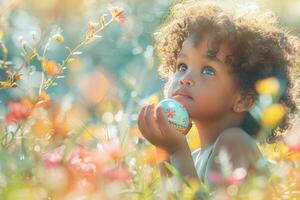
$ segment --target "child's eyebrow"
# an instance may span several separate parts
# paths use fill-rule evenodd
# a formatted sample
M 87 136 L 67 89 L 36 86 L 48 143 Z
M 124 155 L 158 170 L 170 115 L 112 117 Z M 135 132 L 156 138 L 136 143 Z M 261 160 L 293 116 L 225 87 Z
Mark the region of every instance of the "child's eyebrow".
M 218 56 L 213 56 L 213 57 L 208 55 L 209 54 L 204 55 L 203 57 L 211 61 L 216 62 L 220 64 L 224 65 L 226 64 L 217 57 Z M 183 58 L 188 57 L 185 53 L 181 52 L 180 52 L 177 57 L 178 58 Z
M 217 62 L 220 64 L 224 64 L 223 65 L 225 64 L 218 58 L 216 57 L 218 56 L 213 56 L 213 57 L 208 55 L 207 53 L 205 56 L 202 57 L 204 57 L 210 60 L 210 61 Z

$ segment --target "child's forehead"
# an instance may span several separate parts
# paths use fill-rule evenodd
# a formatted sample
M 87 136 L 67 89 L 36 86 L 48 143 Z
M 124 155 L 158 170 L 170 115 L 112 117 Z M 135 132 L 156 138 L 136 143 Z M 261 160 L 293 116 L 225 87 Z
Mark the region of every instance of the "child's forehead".
M 197 50 L 200 55 L 206 56 L 209 52 L 210 49 L 214 48 L 214 43 L 213 38 L 210 34 L 206 34 L 201 37 L 196 37 L 196 35 L 191 35 L 185 39 L 182 45 L 182 47 L 178 55 L 178 59 L 180 57 L 187 57 L 190 53 L 192 49 Z M 225 63 L 226 57 L 233 54 L 232 53 L 230 46 L 229 42 L 224 41 L 225 42 L 218 43 L 218 52 L 216 56 L 219 59 L 224 63 Z

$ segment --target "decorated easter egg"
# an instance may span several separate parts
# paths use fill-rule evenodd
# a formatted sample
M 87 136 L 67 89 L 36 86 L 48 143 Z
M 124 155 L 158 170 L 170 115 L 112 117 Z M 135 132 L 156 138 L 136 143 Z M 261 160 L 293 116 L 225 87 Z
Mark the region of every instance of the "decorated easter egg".
M 179 102 L 174 99 L 170 99 L 168 98 L 163 100 L 157 105 L 160 106 L 161 106 L 164 112 L 167 117 L 170 124 L 174 127 L 180 132 L 183 133 L 189 125 L 189 121 L 190 122 L 188 113 L 185 107 Z

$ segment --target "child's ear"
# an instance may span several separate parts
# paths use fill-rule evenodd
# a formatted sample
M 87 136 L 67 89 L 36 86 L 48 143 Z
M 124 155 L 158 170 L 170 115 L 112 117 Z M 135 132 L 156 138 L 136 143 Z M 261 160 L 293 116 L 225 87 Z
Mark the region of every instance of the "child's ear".
M 255 104 L 256 100 L 255 94 L 251 93 L 252 94 L 248 94 L 246 95 L 240 94 L 237 98 L 233 107 L 233 111 L 239 113 L 237 112 L 242 112 L 249 111 L 254 104 Z

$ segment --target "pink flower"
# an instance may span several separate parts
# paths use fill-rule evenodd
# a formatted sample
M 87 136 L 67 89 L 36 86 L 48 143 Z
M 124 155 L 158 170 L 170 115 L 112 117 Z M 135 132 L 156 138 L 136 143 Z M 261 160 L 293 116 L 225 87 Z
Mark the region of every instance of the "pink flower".
M 175 115 L 176 111 L 172 110 L 168 108 L 167 110 L 166 108 L 167 116 L 173 118 Z
M 120 181 L 120 182 L 128 180 L 130 177 L 130 173 L 128 169 L 126 168 L 115 166 L 110 166 L 103 170 L 103 175 L 107 180 L 112 181 Z
M 54 167 L 56 167 L 60 165 L 64 154 L 65 146 L 64 144 L 63 146 L 61 146 L 46 154 L 45 154 L 44 158 L 44 162 L 45 166 L 49 168 Z
M 97 170 L 97 166 L 96 164 L 92 162 L 92 159 L 90 155 L 90 152 L 81 148 L 75 148 L 77 149 L 73 149 L 68 157 L 68 163 L 69 167 L 74 173 L 74 175 L 82 177 L 92 177 L 96 174 Z
M 108 10 L 109 10 L 112 16 L 113 20 L 117 21 L 118 23 L 123 24 L 127 21 L 126 20 L 124 16 L 124 9 L 117 7 L 115 7 L 110 4 L 108 6 Z
M 209 181 L 213 183 L 213 184 L 220 185 L 225 184 L 226 186 L 233 185 L 239 185 L 245 179 L 247 175 L 247 171 L 243 168 L 236 168 L 234 171 L 227 175 L 226 176 L 222 175 L 216 171 L 214 171 L 210 172 L 209 177 L 208 176 Z
M 6 123 L 17 122 L 21 120 L 25 119 L 30 116 L 32 110 L 32 106 L 25 101 L 9 101 L 8 104 L 9 112 L 10 110 L 9 114 L 6 115 L 5 119 Z
M 113 140 L 109 141 L 106 141 L 102 142 L 103 152 L 109 156 L 109 157 L 115 161 L 120 160 L 123 155 L 123 153 L 121 147 L 119 143 Z

